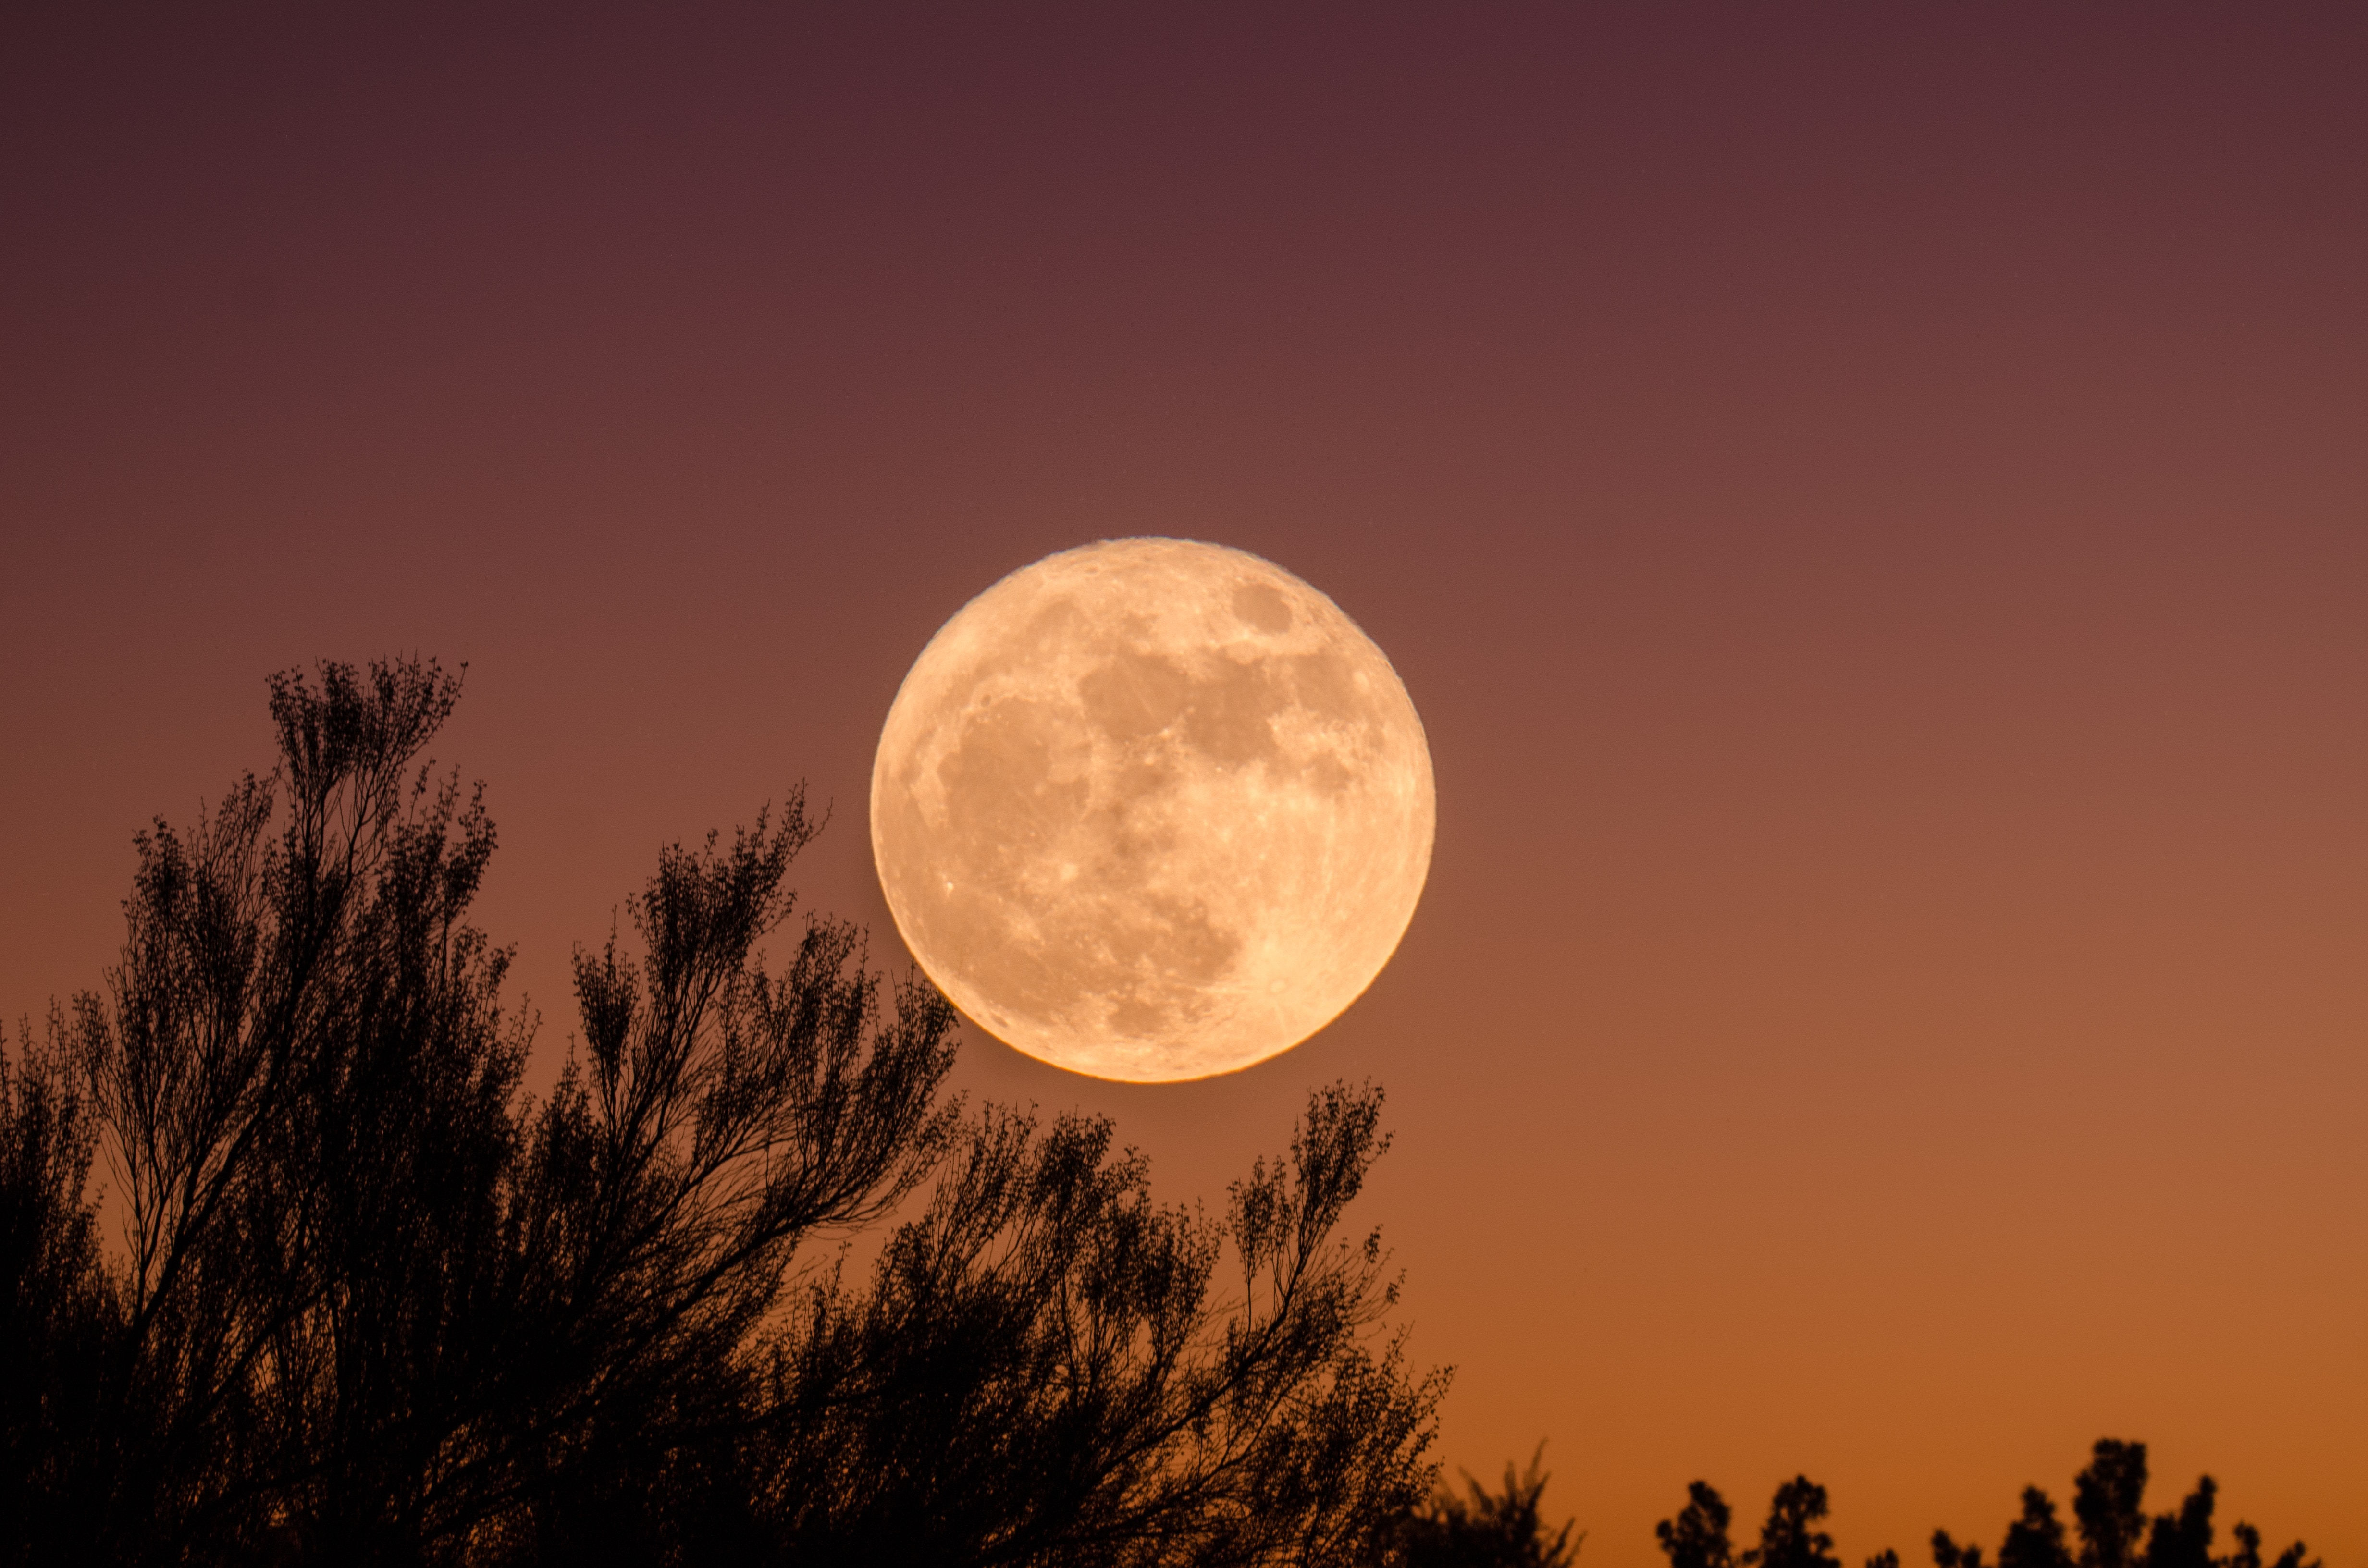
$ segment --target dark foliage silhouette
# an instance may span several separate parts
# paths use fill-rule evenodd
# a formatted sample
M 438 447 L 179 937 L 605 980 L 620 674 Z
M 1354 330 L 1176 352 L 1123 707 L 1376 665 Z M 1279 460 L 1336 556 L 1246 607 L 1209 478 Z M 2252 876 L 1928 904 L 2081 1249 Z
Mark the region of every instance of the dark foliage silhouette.
M 1577 1562 L 1584 1534 L 1574 1535 L 1575 1520 L 1549 1529 L 1540 1504 L 1549 1474 L 1542 1469 L 1543 1445 L 1525 1470 L 1518 1471 L 1508 1460 L 1501 1492 L 1493 1493 L 1466 1471 L 1463 1494 L 1441 1486 L 1406 1523 L 1402 1537 L 1405 1568 L 1568 1568 Z
M 1705 1481 L 1690 1483 L 1688 1506 L 1673 1519 L 1658 1522 L 1655 1530 L 1662 1551 L 1669 1559 L 1670 1568 L 1735 1568 L 1729 1530 L 1733 1513 L 1719 1493 Z
M 1743 1563 L 1759 1568 L 1841 1568 L 1832 1553 L 1832 1537 L 1814 1528 L 1830 1513 L 1827 1491 L 1802 1475 L 1779 1486 L 1762 1527 L 1759 1544 L 1744 1554 Z
M 1826 1490 L 1801 1475 L 1777 1488 L 1762 1528 L 1759 1544 L 1736 1557 L 1729 1535 L 1733 1511 L 1717 1490 L 1702 1480 L 1690 1483 L 1688 1506 L 1673 1519 L 1661 1521 L 1656 1528 L 1656 1538 L 1672 1568 L 1735 1568 L 1737 1562 L 1748 1568 L 1840 1568 L 1829 1535 L 1815 1528 L 1830 1511 Z
M 2008 1529 L 1998 1556 L 1999 1568 L 2073 1568 L 2074 1559 L 2052 1499 L 2043 1489 L 2027 1485 L 2021 1494 L 2021 1515 Z
M 95 1403 L 115 1306 L 98 1262 L 95 1217 L 83 1201 L 96 1130 L 63 1046 L 63 1019 L 52 1017 L 45 1042 L 25 1029 L 14 1066 L 0 1056 L 0 1544 L 21 1555 L 66 1562 L 82 1532 L 41 1506 L 46 1500 L 64 1494 L 73 1478 L 73 1454 L 97 1417 Z
M 2021 1516 L 2009 1526 L 1994 1563 L 2000 1568 L 2263 1568 L 2260 1532 L 2248 1523 L 2235 1525 L 2236 1551 L 2217 1557 L 2213 1552 L 2216 1482 L 2204 1475 L 2175 1511 L 2149 1517 L 2143 1506 L 2148 1471 L 2145 1444 L 2101 1438 L 2092 1449 L 2091 1462 L 2076 1477 L 2074 1514 L 2080 1543 L 2075 1552 L 2050 1494 L 2035 1485 L 2022 1490 Z M 1741 1555 L 1748 1568 L 1838 1568 L 1829 1537 L 1814 1527 L 1828 1515 L 1827 1492 L 1802 1475 L 1777 1489 L 1758 1547 Z M 1690 1485 L 1688 1505 L 1677 1517 L 1656 1527 L 1659 1543 L 1672 1568 L 1731 1568 L 1735 1560 L 1727 1532 L 1732 1512 L 1715 1489 L 1698 1480 Z M 1930 1540 L 1935 1568 L 1985 1568 L 1984 1548 L 1938 1528 Z M 2320 1568 L 2298 1540 L 2278 1556 L 2269 1568 Z M 1867 1568 L 1899 1568 L 1898 1555 L 1887 1549 L 1867 1559 Z
M 2090 1463 L 2075 1478 L 2073 1512 L 2079 1541 L 2077 1552 L 2068 1545 L 2052 1497 L 2038 1486 L 2027 1486 L 2021 1494 L 2021 1516 L 2009 1526 L 1998 1555 L 1998 1568 L 2261 1568 L 2259 1530 L 2243 1522 L 2232 1529 L 2239 1549 L 2228 1557 L 2213 1554 L 2217 1484 L 2210 1475 L 2203 1476 L 2177 1510 L 2149 1517 L 2143 1506 L 2148 1477 L 2146 1445 L 2105 1437 L 2093 1444 Z M 1957 1545 L 1945 1531 L 1935 1531 L 1932 1546 L 1937 1568 L 1979 1568 L 1980 1548 Z M 2318 1568 L 2302 1541 L 2295 1541 L 2275 1560 L 2274 1568 Z
M 279 769 L 241 782 L 196 827 L 142 835 L 121 961 L 0 1072 L 0 1254 L 11 1355 L 0 1384 L 0 1556 L 11 1561 L 529 1563 L 545 1562 L 1346 1562 L 1370 1560 L 1422 1495 L 1440 1374 L 1414 1376 L 1380 1323 L 1397 1290 L 1376 1236 L 1339 1240 L 1342 1213 L 1383 1148 L 1375 1090 L 1319 1093 L 1283 1160 L 1258 1165 L 1219 1221 L 1151 1203 L 1144 1165 L 1099 1120 L 967 1111 L 939 1093 L 953 1053 L 953 1014 L 926 984 L 875 977 L 850 926 L 812 917 L 778 971 L 757 951 L 792 912 L 784 873 L 815 830 L 797 797 L 728 841 L 668 849 L 630 910 L 632 938 L 576 958 L 582 1045 L 545 1099 L 520 1093 L 530 1020 L 499 1000 L 508 958 L 466 919 L 495 839 L 481 801 L 418 760 L 459 697 L 458 680 L 416 660 L 274 679 Z M 809 1253 L 900 1212 L 862 1289 Z M 94 1149 L 105 1151 L 124 1247 L 102 1258 L 88 1182 Z
M 1959 1545 L 1946 1529 L 1935 1529 L 1930 1541 L 1931 1553 L 1937 1568 L 1983 1568 L 1984 1559 L 1983 1549 L 1977 1544 Z
M 973 1123 L 921 1215 L 894 1233 L 866 1294 L 817 1283 L 767 1373 L 766 1406 L 782 1413 L 751 1450 L 766 1473 L 768 1538 L 802 1562 L 1350 1562 L 1364 1558 L 1429 1483 L 1419 1462 L 1440 1380 L 1407 1381 L 1395 1337 L 1372 1353 L 1363 1334 L 1395 1297 L 1376 1233 L 1348 1246 L 1330 1236 L 1382 1147 L 1376 1095 L 1335 1088 L 1315 1095 L 1285 1161 L 1261 1162 L 1234 1193 L 1223 1225 L 1151 1204 L 1143 1160 L 1113 1153 L 1108 1121 L 1065 1117 L 1040 1136 L 1027 1117 L 993 1109 Z
M 2158 1516 L 2151 1523 L 2145 1557 L 2146 1568 L 2214 1568 L 2214 1561 L 2211 1550 L 2214 1533 L 2212 1520 L 2217 1488 L 2211 1475 L 2202 1477 L 2176 1513 Z
M 2076 1477 L 2074 1508 L 2081 1542 L 2078 1559 L 2080 1568 L 2134 1568 L 2143 1544 L 2146 1518 L 2142 1505 L 2147 1479 L 2146 1445 L 2101 1438 L 2093 1447 L 2091 1463 Z

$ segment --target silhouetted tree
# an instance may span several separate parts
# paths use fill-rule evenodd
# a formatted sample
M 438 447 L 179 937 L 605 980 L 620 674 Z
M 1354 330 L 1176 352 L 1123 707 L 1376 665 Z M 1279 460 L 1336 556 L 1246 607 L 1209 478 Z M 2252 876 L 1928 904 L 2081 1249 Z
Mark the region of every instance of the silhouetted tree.
M 766 1483 L 757 1506 L 762 1533 L 787 1560 L 882 1562 L 1349 1563 L 1364 1561 L 1429 1484 L 1420 1456 L 1440 1380 L 1406 1381 L 1397 1338 L 1371 1350 L 1362 1335 L 1396 1297 L 1376 1233 L 1352 1245 L 1330 1238 L 1379 1153 L 1377 1094 L 1337 1088 L 1315 1095 L 1285 1161 L 1262 1162 L 1234 1189 L 1223 1226 L 1151 1202 L 1143 1158 L 1113 1154 L 1108 1120 L 1066 1116 L 1040 1135 L 1030 1118 L 992 1108 L 973 1122 L 919 1216 L 895 1230 L 863 1294 L 828 1279 L 814 1285 L 768 1369 L 767 1421 L 749 1452 Z
M 1978 1544 L 1959 1545 L 1946 1529 L 1935 1529 L 1930 1541 L 1931 1554 L 1937 1568 L 1982 1568 L 1984 1551 Z
M 2248 1523 L 2239 1522 L 2231 1528 L 2238 1543 L 2238 1550 L 2226 1558 L 2218 1560 L 2229 1568 L 2261 1568 L 2260 1532 Z M 2319 1568 L 2318 1560 L 2307 1558 L 2307 1549 L 2304 1542 L 2296 1540 L 2274 1560 L 2274 1568 Z
M 2079 1568 L 2135 1568 L 2146 1522 L 2141 1503 L 2147 1481 L 2146 1445 L 2100 1437 L 2093 1447 L 2091 1463 L 2076 1476 L 2074 1510 L 2080 1536 Z
M 2228 1557 L 2212 1555 L 2216 1483 L 2206 1474 L 2176 1511 L 2148 1518 L 2143 1507 L 2146 1476 L 2146 1445 L 2102 1438 L 2093 1446 L 2091 1461 L 2076 1478 L 2076 1512 L 2082 1541 L 2078 1568 L 2118 1562 L 2125 1568 L 2262 1568 L 2260 1532 L 2247 1523 L 2233 1527 L 2239 1549 Z M 1758 1548 L 1744 1554 L 1746 1568 L 1788 1563 L 1795 1568 L 1838 1568 L 1830 1555 L 1831 1539 L 1813 1528 L 1827 1512 L 1825 1490 L 1800 1476 L 1778 1488 Z M 1715 1490 L 1699 1480 L 1691 1485 L 1689 1506 L 1676 1518 L 1656 1525 L 1656 1535 L 1672 1568 L 1729 1568 L 1728 1509 Z M 2076 1568 L 2053 1499 L 2036 1485 L 2022 1490 L 2021 1516 L 2007 1529 L 1995 1568 Z M 1935 1568 L 1984 1568 L 1984 1549 L 1936 1528 L 1930 1540 Z M 2320 1568 L 2297 1540 L 2277 1558 L 2271 1568 Z M 1898 1568 L 1897 1553 L 1887 1550 L 1867 1559 L 1867 1568 Z
M 66 1494 L 97 1430 L 96 1397 L 115 1305 L 99 1265 L 95 1216 L 84 1195 L 97 1131 L 63 1045 L 64 1020 L 53 1014 L 45 1040 L 24 1027 L 15 1066 L 0 1052 L 0 1555 L 10 1561 L 70 1561 L 85 1532 L 83 1524 L 52 1505 Z
M 2021 1494 L 2021 1515 L 2008 1529 L 1998 1553 L 1998 1568 L 2074 1568 L 2073 1557 L 2054 1503 L 2046 1492 L 2036 1486 L 2026 1486 Z
M 1543 1444 L 1524 1471 L 1517 1471 L 1508 1460 L 1501 1492 L 1494 1494 L 1468 1472 L 1464 1474 L 1465 1495 L 1441 1486 L 1407 1522 L 1403 1538 L 1405 1568 L 1568 1568 L 1576 1562 L 1585 1535 L 1574 1536 L 1575 1519 L 1550 1532 L 1541 1510 L 1541 1498 L 1549 1475 L 1542 1470 Z
M 1258 1165 L 1220 1223 L 1151 1204 L 1142 1159 L 1112 1153 L 1110 1126 L 941 1103 L 954 1015 L 927 985 L 876 978 L 851 927 L 814 918 L 778 973 L 757 952 L 791 911 L 785 869 L 815 830 L 797 799 L 726 843 L 668 849 L 630 912 L 637 954 L 612 939 L 575 962 L 584 1044 L 541 1102 L 519 1092 L 530 1021 L 498 1000 L 509 957 L 466 920 L 495 841 L 481 802 L 417 762 L 460 691 L 432 663 L 404 662 L 272 682 L 280 767 L 241 783 L 193 829 L 143 834 L 120 965 L 0 1072 L 0 1250 L 13 1357 L 0 1383 L 0 1544 L 17 1561 L 158 1562 L 1347 1562 L 1372 1555 L 1421 1495 L 1440 1375 L 1409 1376 L 1399 1339 L 1372 1337 L 1397 1289 L 1376 1235 L 1342 1243 L 1334 1231 L 1383 1147 L 1375 1090 L 1317 1095 L 1285 1161 Z M 891 1233 L 867 1290 L 797 1267 L 804 1244 L 883 1221 L 910 1196 L 921 1209 Z M 107 1151 L 126 1226 L 123 1257 L 102 1262 L 85 1189 L 94 1141 Z
M 2209 1474 L 2201 1477 L 2196 1486 L 2175 1514 L 2157 1516 L 2149 1531 L 2144 1562 L 2146 1568 L 2214 1568 L 2214 1561 L 2211 1550 L 2214 1533 L 2212 1518 L 2216 1494 L 2216 1483 Z
M 2212 1521 L 2218 1485 L 2209 1474 L 2202 1476 L 2177 1512 L 2156 1516 L 2149 1531 L 2145 1559 L 2146 1568 L 2260 1568 L 2260 1532 L 2248 1523 L 2239 1522 L 2231 1530 L 2237 1542 L 2237 1551 L 2226 1557 L 2214 1557 L 2211 1551 L 2214 1532 Z M 2308 1559 L 2305 1543 L 2297 1540 L 2275 1559 L 2275 1568 L 2317 1568 L 2316 1562 Z
M 2145 1444 L 2101 1438 L 2092 1448 L 2091 1462 L 2075 1478 L 2075 1515 L 2080 1533 L 2079 1568 L 2118 1563 L 2126 1568 L 2261 1568 L 2259 1531 L 2242 1522 L 2233 1528 L 2239 1550 L 2226 1558 L 2212 1555 L 2216 1483 L 2204 1475 L 2177 1510 L 2148 1519 L 2142 1505 L 2148 1476 Z M 2072 1568 L 2075 1562 L 2052 1498 L 2036 1485 L 2023 1488 L 2021 1517 L 2009 1526 L 1998 1555 L 1998 1568 Z M 1959 1546 L 1945 1530 L 1934 1532 L 1933 1556 L 1940 1568 L 1979 1568 L 1982 1554 L 1976 1545 Z M 2315 1568 L 2299 1540 L 2277 1559 L 2277 1568 Z
M 1743 1563 L 1759 1568 L 1841 1568 L 1832 1553 L 1832 1538 L 1814 1526 L 1829 1515 L 1827 1490 L 1801 1475 L 1781 1485 L 1772 1499 L 1758 1546 L 1745 1552 Z
M 1668 1559 L 1671 1568 L 1734 1568 L 1734 1557 L 1729 1534 L 1731 1510 L 1719 1493 L 1706 1482 L 1698 1480 L 1689 1484 L 1689 1503 L 1674 1520 L 1660 1520 L 1655 1530 L 1661 1550 Z

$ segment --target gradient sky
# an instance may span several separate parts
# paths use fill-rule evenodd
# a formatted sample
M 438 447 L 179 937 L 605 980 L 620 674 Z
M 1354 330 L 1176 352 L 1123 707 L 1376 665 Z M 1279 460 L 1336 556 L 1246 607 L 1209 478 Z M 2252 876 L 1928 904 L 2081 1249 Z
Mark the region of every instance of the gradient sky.
M 13 1017 L 96 981 L 118 944 L 133 830 L 268 764 L 267 671 L 415 649 L 469 665 L 466 699 L 438 753 L 486 780 L 503 846 L 481 909 L 541 1013 L 543 1082 L 574 1031 L 564 967 L 673 839 L 742 821 L 801 777 L 837 816 L 799 869 L 810 903 L 871 923 L 879 961 L 905 961 L 871 873 L 863 813 L 873 741 L 901 676 L 934 629 L 1005 571 L 1095 537 L 1175 533 L 1256 551 L 1326 590 L 1394 658 L 1430 732 L 1441 812 L 1430 888 L 1395 962 L 1344 1019 L 1294 1052 L 1233 1078 L 1154 1088 L 1065 1076 L 973 1033 L 956 1076 L 973 1093 L 1113 1113 L 1173 1199 L 1207 1198 L 1282 1139 L 1311 1085 L 1378 1078 L 1398 1138 L 1362 1208 L 1396 1245 L 1417 1360 L 1457 1364 L 1442 1452 L 1488 1476 L 1540 1441 L 1596 1568 L 1650 1568 L 1653 1525 L 1706 1475 L 1754 1527 L 1775 1483 L 1802 1470 L 1830 1487 L 1848 1560 L 1948 1528 L 1994 1545 L 2026 1481 L 2059 1494 L 2099 1435 L 2154 1445 L 2157 1509 L 2209 1468 L 2225 1508 L 2356 1568 L 2368 1551 L 2368 16 L 2358 6 L 1682 6 L 721 9 L 515 10 L 10 7 L 0 50 L 0 1006 Z

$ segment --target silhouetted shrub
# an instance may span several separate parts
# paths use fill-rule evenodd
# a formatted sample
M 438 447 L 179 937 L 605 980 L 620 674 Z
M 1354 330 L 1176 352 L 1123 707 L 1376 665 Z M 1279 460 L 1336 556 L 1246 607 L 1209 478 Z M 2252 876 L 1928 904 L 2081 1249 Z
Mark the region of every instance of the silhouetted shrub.
M 812 918 L 778 972 L 757 951 L 791 912 L 785 870 L 815 830 L 796 797 L 726 843 L 668 849 L 630 912 L 637 953 L 612 939 L 575 966 L 584 1045 L 540 1103 L 519 1091 L 530 1021 L 499 1001 L 508 958 L 466 919 L 495 840 L 481 801 L 417 762 L 460 691 L 432 663 L 400 662 L 272 682 L 279 768 L 242 781 L 195 828 L 142 835 L 121 961 L 0 1076 L 0 1254 L 12 1356 L 0 1388 L 0 1546 L 21 1562 L 1321 1563 L 1369 1561 L 1423 1494 L 1440 1374 L 1409 1375 L 1397 1339 L 1373 1336 L 1397 1290 L 1376 1235 L 1344 1243 L 1336 1229 L 1385 1142 L 1373 1089 L 1317 1094 L 1284 1161 L 1258 1165 L 1220 1222 L 1151 1204 L 1144 1165 L 1089 1118 L 1055 1122 L 942 1100 L 955 1017 L 930 987 L 873 976 L 853 928 Z M 865 1289 L 799 1266 L 811 1243 L 888 1220 L 910 1199 Z M 101 1258 L 85 1187 L 94 1144 L 107 1152 L 126 1227 L 122 1257 Z
M 1541 1499 L 1549 1475 L 1542 1470 L 1543 1445 L 1525 1471 L 1518 1471 L 1508 1460 L 1501 1492 L 1494 1494 L 1466 1471 L 1463 1494 L 1440 1487 L 1407 1521 L 1402 1537 L 1405 1568 L 1568 1568 L 1576 1562 L 1585 1535 L 1574 1536 L 1575 1520 L 1550 1530 L 1542 1513 Z

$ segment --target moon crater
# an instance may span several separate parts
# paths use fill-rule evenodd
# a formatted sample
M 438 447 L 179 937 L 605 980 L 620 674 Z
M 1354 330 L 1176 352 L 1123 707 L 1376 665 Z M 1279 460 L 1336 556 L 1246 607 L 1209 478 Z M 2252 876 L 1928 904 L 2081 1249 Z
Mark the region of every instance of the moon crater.
M 882 732 L 871 792 L 874 856 L 893 917 L 921 966 L 965 1014 L 1016 1048 L 1076 1071 L 1122 1080 L 1171 1080 L 1235 1070 L 1291 1047 L 1329 1021 L 1370 984 L 1405 932 L 1427 873 L 1436 812 L 1429 759 L 1419 721 L 1388 660 L 1327 597 L 1277 566 L 1238 551 L 1178 540 L 1123 540 L 1068 551 L 1009 575 L 973 600 L 935 636 L 905 680 Z

